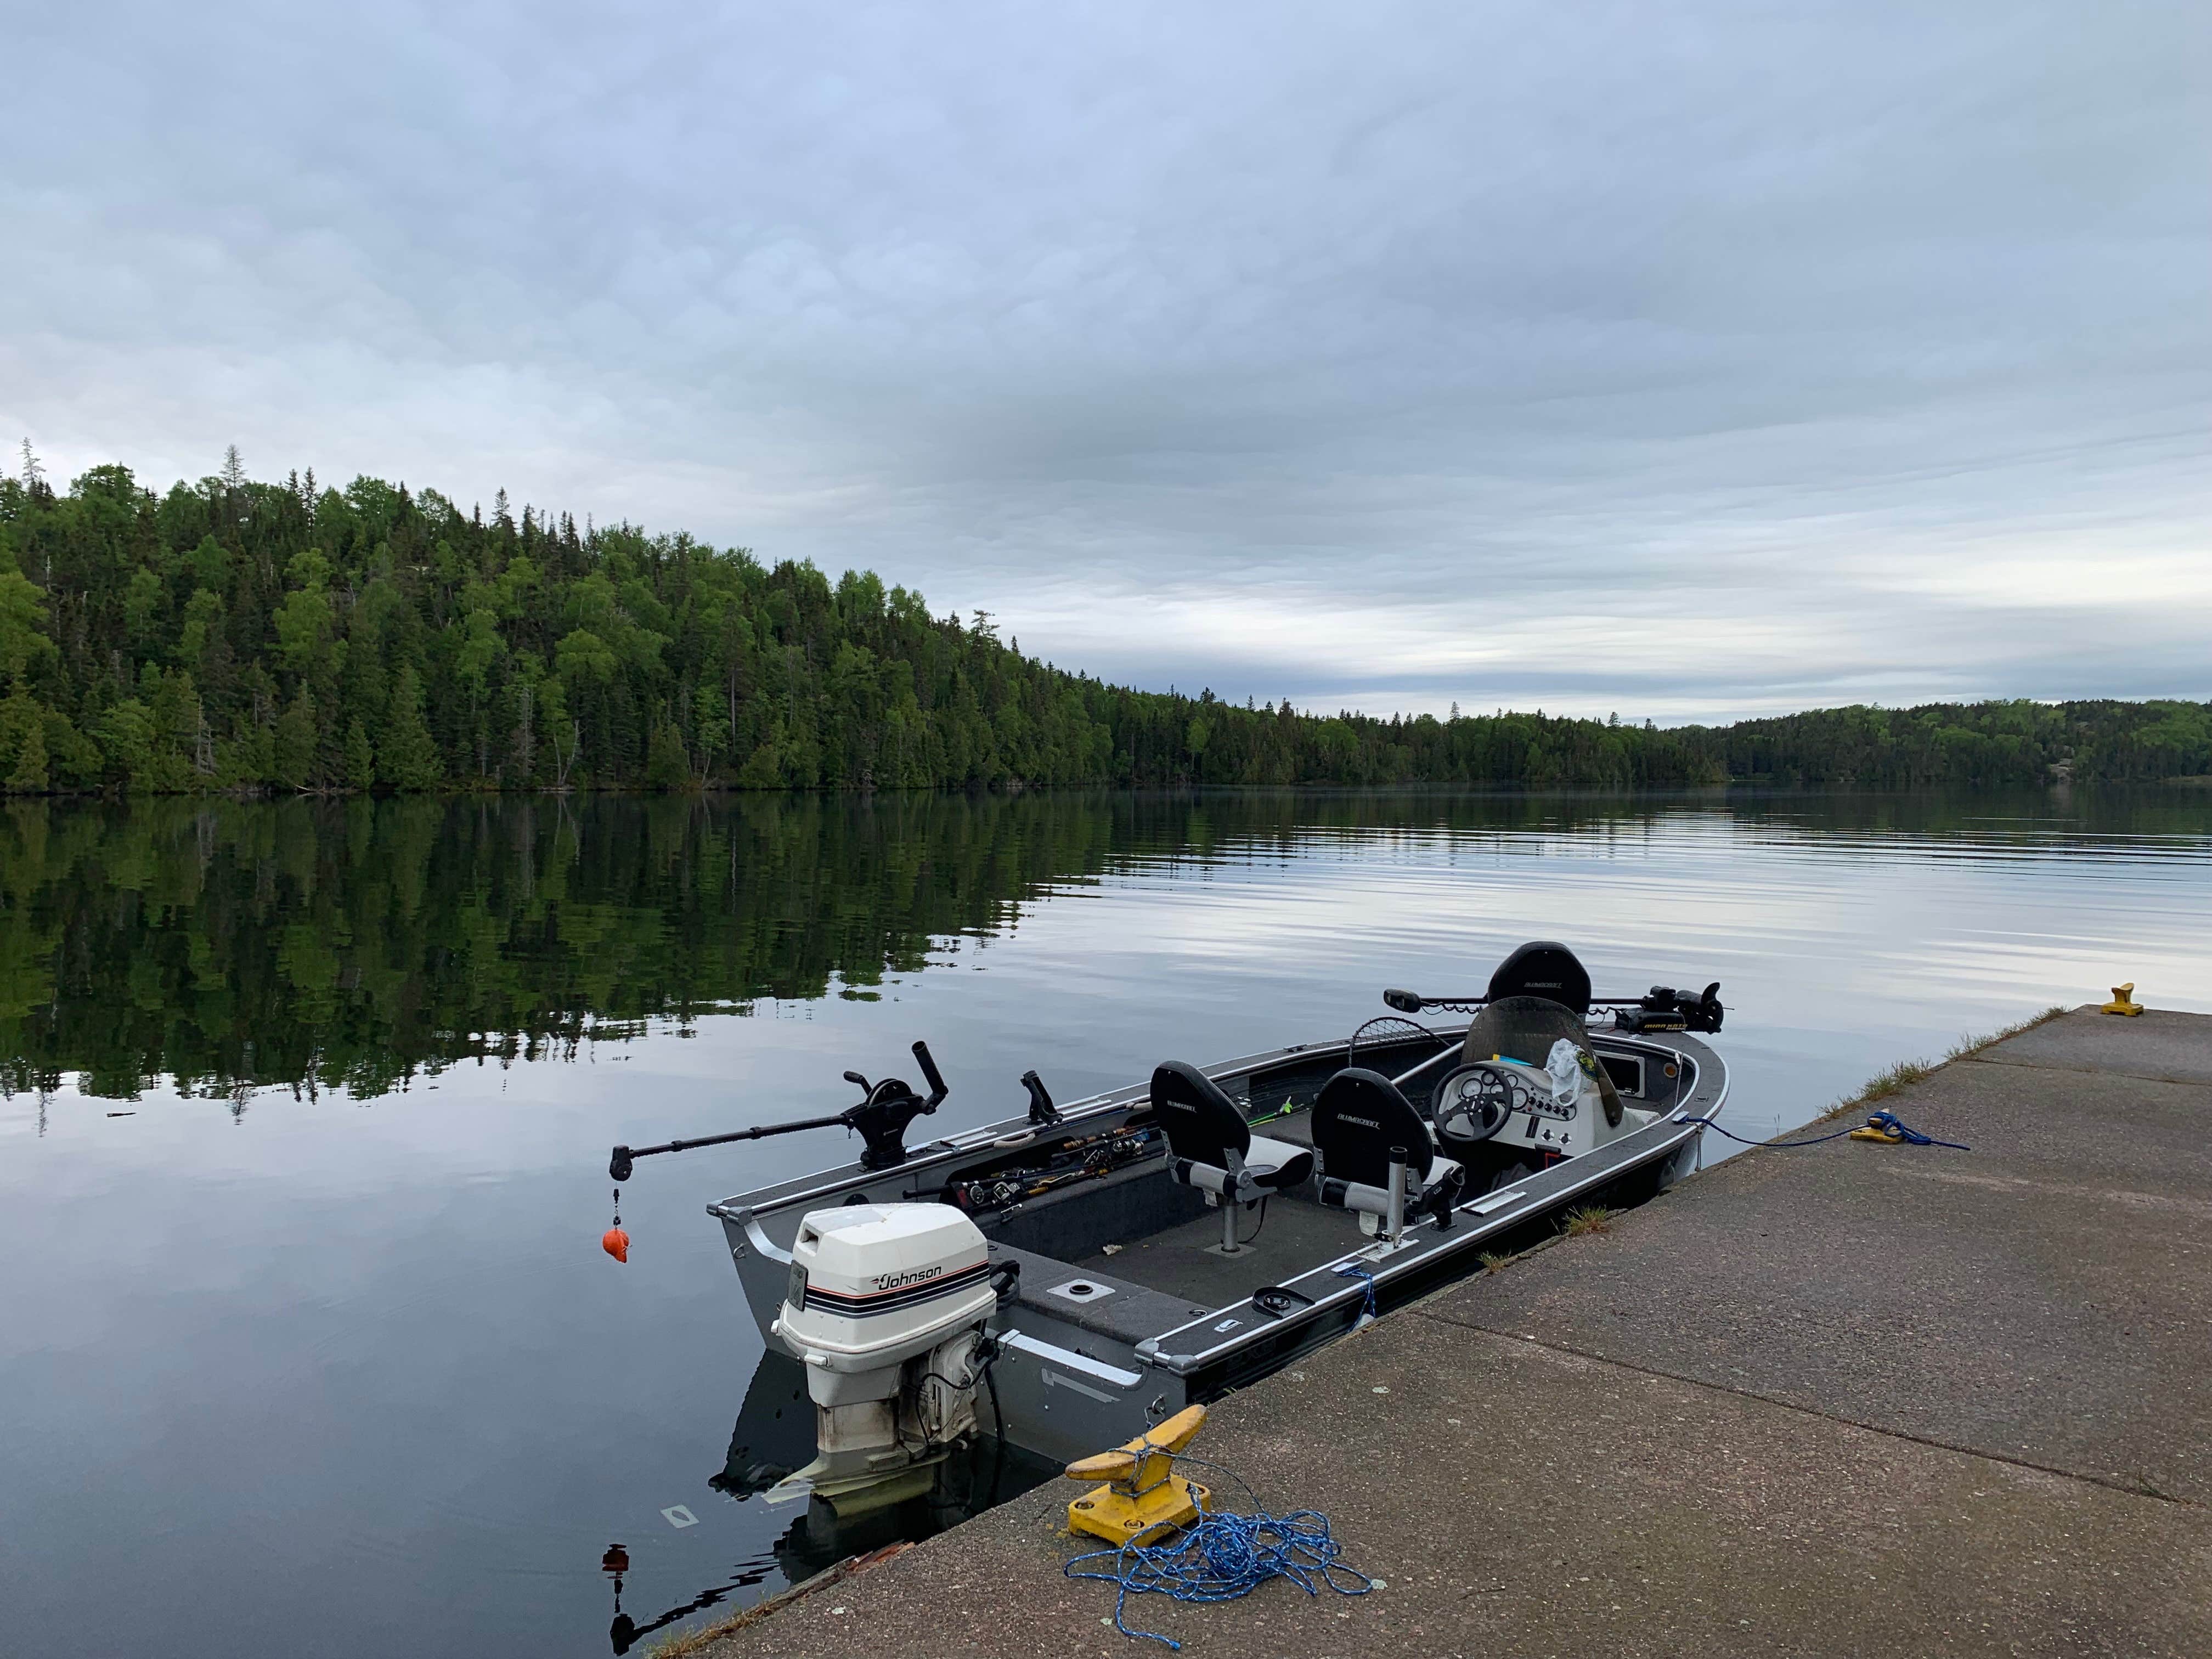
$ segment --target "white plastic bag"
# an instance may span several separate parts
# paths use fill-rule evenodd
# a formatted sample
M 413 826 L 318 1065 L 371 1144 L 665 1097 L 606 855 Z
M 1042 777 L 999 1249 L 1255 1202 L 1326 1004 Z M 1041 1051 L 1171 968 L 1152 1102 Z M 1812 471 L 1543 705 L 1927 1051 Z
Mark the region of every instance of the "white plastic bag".
M 1546 1067 L 1551 1081 L 1553 1104 L 1563 1110 L 1575 1105 L 1578 1101 L 1583 1076 L 1578 1048 L 1571 1039 L 1560 1038 L 1556 1040 L 1548 1054 Z

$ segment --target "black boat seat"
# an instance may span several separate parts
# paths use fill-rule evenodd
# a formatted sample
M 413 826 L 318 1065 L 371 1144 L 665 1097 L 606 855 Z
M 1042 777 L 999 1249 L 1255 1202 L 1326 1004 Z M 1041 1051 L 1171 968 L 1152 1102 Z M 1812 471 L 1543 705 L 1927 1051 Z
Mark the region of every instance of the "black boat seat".
M 1273 1191 L 1297 1187 L 1310 1177 L 1316 1159 L 1311 1150 L 1290 1142 L 1254 1135 L 1241 1110 L 1217 1085 L 1188 1063 L 1170 1060 L 1155 1068 L 1149 1094 L 1154 1115 L 1170 1145 L 1169 1170 L 1175 1181 L 1221 1198 L 1249 1204 Z
M 1388 1078 L 1362 1067 L 1348 1067 L 1330 1078 L 1319 1092 L 1311 1121 L 1322 1203 L 1358 1212 L 1363 1232 L 1373 1234 L 1391 1207 L 1390 1170 L 1394 1152 L 1401 1154 L 1405 1170 L 1403 1203 L 1406 1211 L 1426 1208 L 1441 1218 L 1448 1216 L 1465 1179 L 1460 1164 L 1438 1155 L 1426 1121 Z
M 1493 1003 L 1523 995 L 1544 998 L 1565 1006 L 1579 1019 L 1588 1015 L 1593 990 L 1589 972 L 1566 945 L 1554 941 L 1530 941 L 1517 947 L 1499 965 L 1490 980 L 1486 1000 Z

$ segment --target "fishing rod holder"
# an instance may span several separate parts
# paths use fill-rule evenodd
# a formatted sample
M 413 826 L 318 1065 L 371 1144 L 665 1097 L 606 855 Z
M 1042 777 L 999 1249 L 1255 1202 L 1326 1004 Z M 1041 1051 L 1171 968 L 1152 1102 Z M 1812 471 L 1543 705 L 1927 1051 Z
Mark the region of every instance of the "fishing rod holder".
M 1024 1073 L 1020 1079 L 1029 1097 L 1029 1121 L 1040 1127 L 1058 1124 L 1063 1119 L 1038 1073 L 1033 1069 Z

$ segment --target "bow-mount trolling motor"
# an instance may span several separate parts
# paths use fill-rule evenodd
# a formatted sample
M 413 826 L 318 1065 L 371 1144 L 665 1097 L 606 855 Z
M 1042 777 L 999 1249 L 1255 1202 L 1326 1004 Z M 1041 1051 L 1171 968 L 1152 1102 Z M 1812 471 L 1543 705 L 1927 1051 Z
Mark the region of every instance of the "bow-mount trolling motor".
M 979 1430 L 975 1399 L 997 1351 L 987 1330 L 1018 1267 L 990 1265 L 985 1237 L 967 1214 L 951 1204 L 927 1202 L 848 1202 L 805 1213 L 799 1225 L 783 1304 L 770 1329 L 803 1363 L 817 1415 L 817 1459 L 764 1492 L 770 1504 L 813 1495 L 843 1514 L 878 1508 L 928 1491 L 940 1463 Z M 617 1183 L 630 1179 L 636 1158 L 837 1126 L 861 1136 L 860 1169 L 877 1173 L 906 1164 L 905 1132 L 916 1116 L 934 1113 L 949 1091 L 925 1042 L 911 1046 L 931 1093 L 925 1098 L 896 1076 L 872 1083 L 854 1070 L 843 1073 L 864 1097 L 842 1113 L 641 1148 L 614 1146 L 609 1172 Z M 1058 1121 L 1048 1096 L 1033 1073 L 1027 1077 L 1033 1123 Z

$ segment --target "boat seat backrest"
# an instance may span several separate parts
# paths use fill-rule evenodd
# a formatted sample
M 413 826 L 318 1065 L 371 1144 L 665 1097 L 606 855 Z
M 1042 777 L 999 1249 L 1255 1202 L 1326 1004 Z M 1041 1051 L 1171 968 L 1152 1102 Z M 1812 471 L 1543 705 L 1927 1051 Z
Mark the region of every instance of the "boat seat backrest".
M 1248 1151 L 1253 1136 L 1243 1113 L 1219 1086 L 1187 1062 L 1170 1061 L 1158 1065 L 1152 1076 L 1150 1096 L 1156 1118 L 1167 1139 L 1172 1158 L 1216 1167 L 1227 1167 L 1229 1150 L 1242 1155 Z
M 1494 972 L 1488 986 L 1488 1001 L 1496 1002 L 1516 997 L 1536 995 L 1560 1004 L 1579 1018 L 1588 1015 L 1593 989 L 1588 971 L 1566 945 L 1553 941 L 1530 941 L 1512 951 Z
M 1382 1188 L 1387 1183 L 1393 1148 L 1403 1148 L 1408 1170 L 1416 1183 L 1425 1182 L 1436 1154 L 1427 1124 L 1395 1085 L 1379 1073 L 1350 1066 L 1328 1079 L 1320 1091 L 1312 1116 L 1312 1139 L 1323 1177 Z

